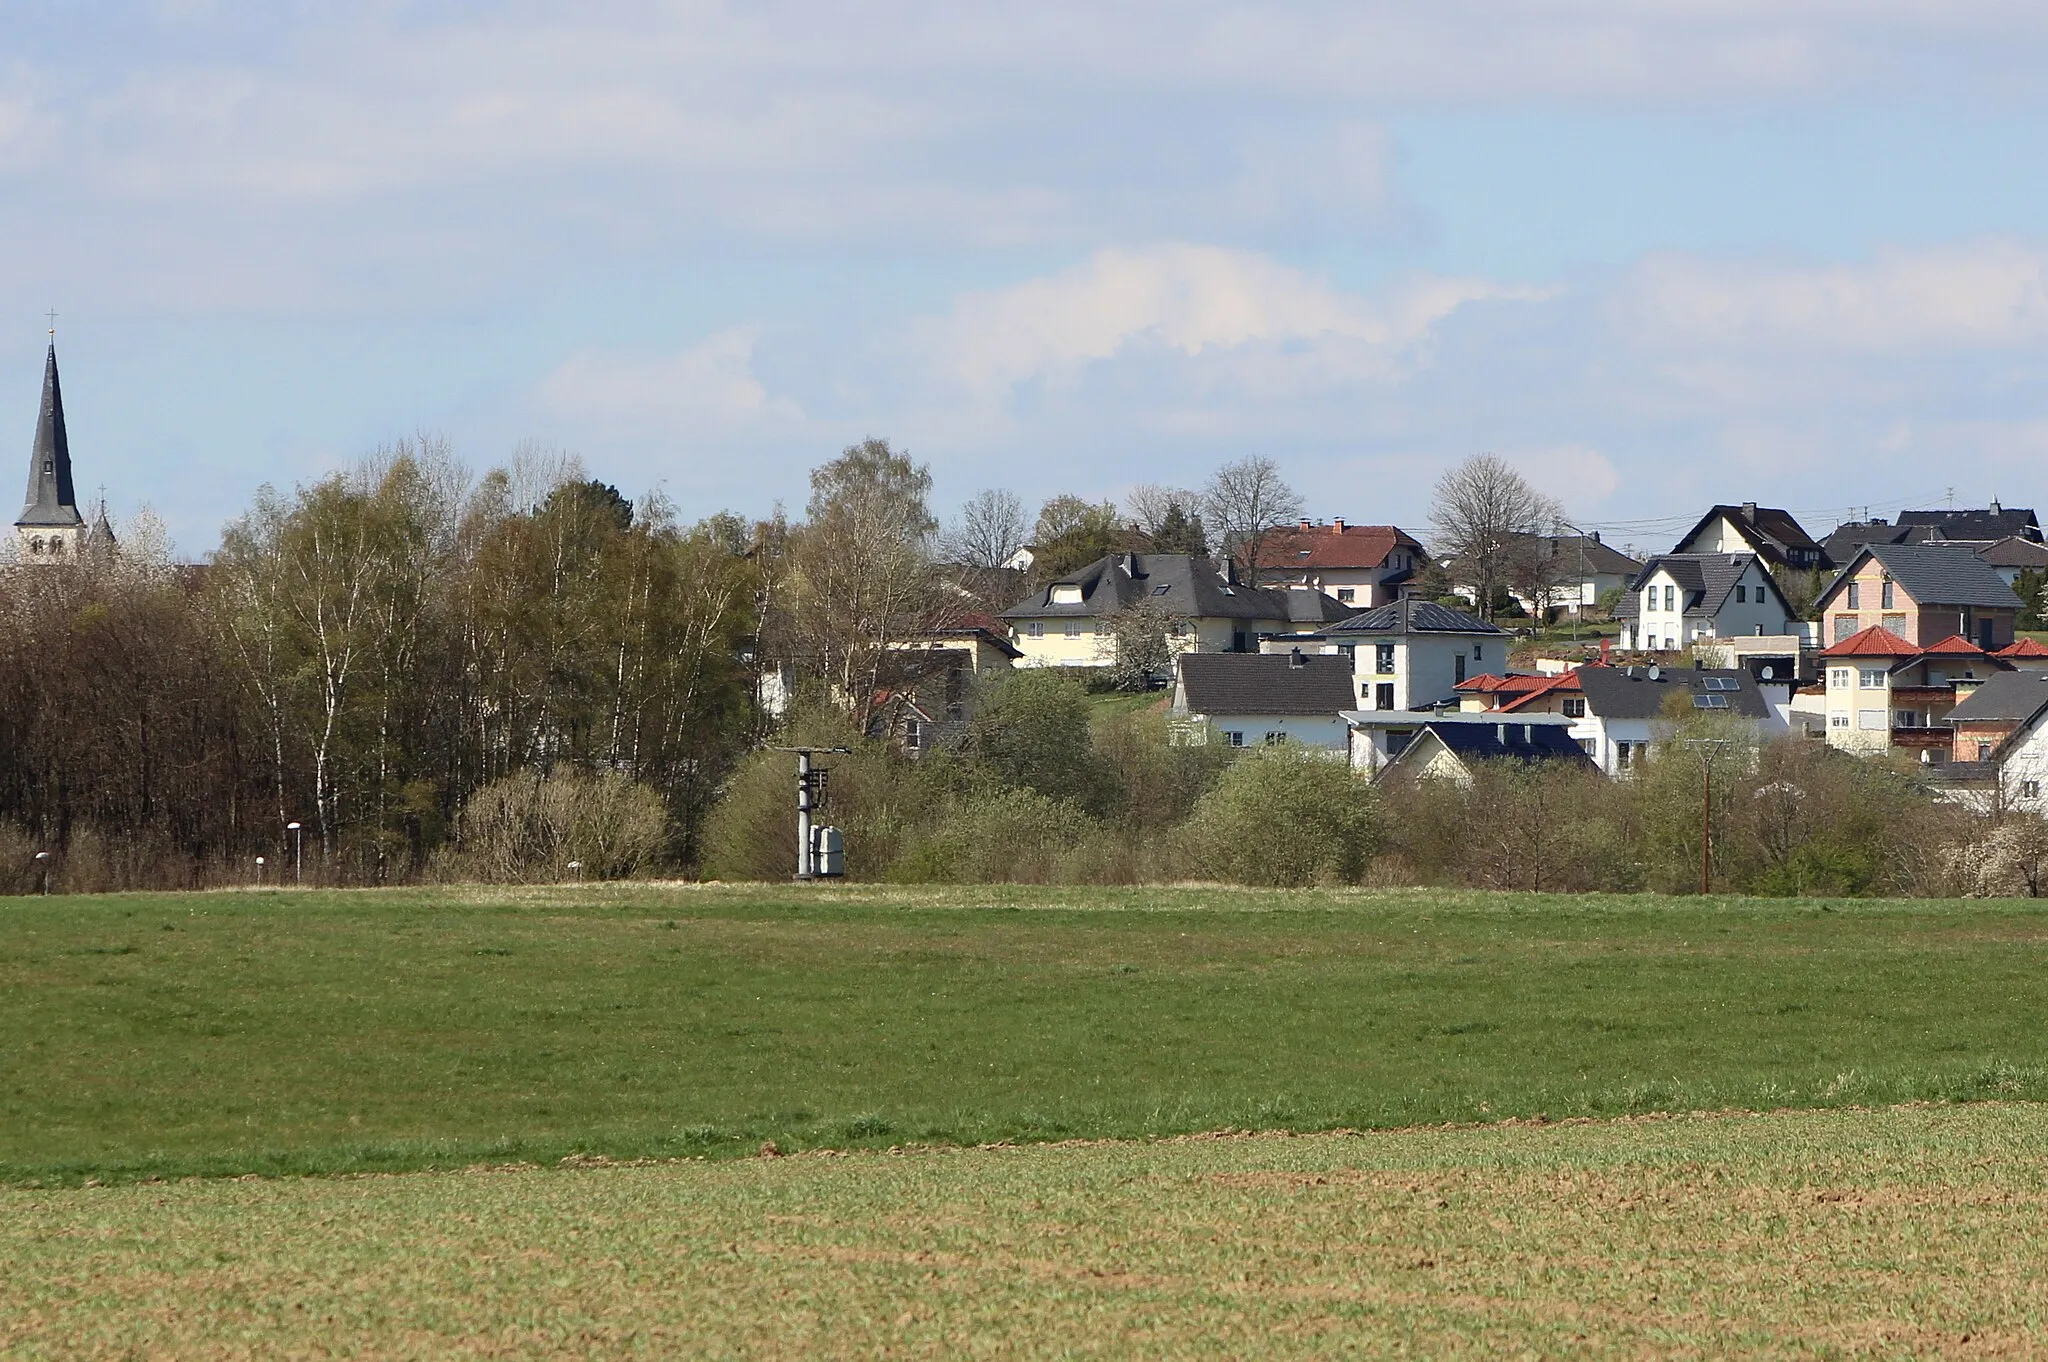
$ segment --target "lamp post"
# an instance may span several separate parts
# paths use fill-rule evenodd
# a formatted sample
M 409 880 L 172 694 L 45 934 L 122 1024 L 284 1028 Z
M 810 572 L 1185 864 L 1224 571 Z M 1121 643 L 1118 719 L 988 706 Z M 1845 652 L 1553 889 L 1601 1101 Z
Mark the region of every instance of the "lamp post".
M 295 885 L 303 886 L 302 825 L 299 821 L 292 821 L 287 824 L 287 829 L 292 835 Z
M 47 851 L 38 851 L 33 858 L 40 872 L 40 891 L 43 896 L 48 896 L 49 890 L 51 853 Z
M 572 881 L 580 883 L 582 864 L 579 860 L 573 860 L 567 863 L 567 868 L 570 872 L 572 877 Z
M 265 872 L 266 860 L 264 856 L 258 855 L 255 859 L 256 881 L 259 888 L 263 885 Z

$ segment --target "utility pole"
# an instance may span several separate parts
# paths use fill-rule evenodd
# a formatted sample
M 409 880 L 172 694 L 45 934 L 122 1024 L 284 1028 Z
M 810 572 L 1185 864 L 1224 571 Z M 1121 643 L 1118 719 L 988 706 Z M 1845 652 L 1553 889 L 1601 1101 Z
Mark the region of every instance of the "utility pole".
M 797 756 L 796 825 L 796 879 L 809 880 L 817 877 L 820 870 L 813 832 L 813 813 L 820 803 L 828 778 L 828 772 L 813 767 L 812 757 L 825 753 L 849 753 L 851 749 L 844 747 L 820 748 L 789 747 L 772 749 L 791 752 Z
M 1700 756 L 1702 776 L 1702 840 L 1700 870 L 1700 893 L 1703 897 L 1711 892 L 1712 804 L 1711 770 L 1715 756 L 1733 745 L 1728 739 L 1695 738 L 1682 740 L 1684 746 L 1697 752 Z

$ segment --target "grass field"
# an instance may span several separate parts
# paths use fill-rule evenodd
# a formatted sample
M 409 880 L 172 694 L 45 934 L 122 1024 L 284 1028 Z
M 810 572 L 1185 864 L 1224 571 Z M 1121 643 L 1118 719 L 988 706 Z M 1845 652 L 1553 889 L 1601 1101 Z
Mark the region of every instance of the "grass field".
M 1431 894 L 1257 893 L 1218 889 L 1098 891 L 605 887 L 542 890 L 261 893 L 12 900 L 0 912 L 0 1182 L 46 1185 L 155 1176 L 457 1167 L 478 1161 L 751 1153 L 766 1139 L 786 1148 L 1145 1136 L 1225 1128 L 1357 1129 L 1514 1117 L 2048 1096 L 2048 916 L 2029 903 L 1831 903 Z
M 2019 1104 L 1323 1136 L 760 1159 L 597 1169 L 419 1174 L 0 1191 L 0 1351 L 12 1356 L 534 1355 L 795 1356 L 2038 1356 L 2048 1349 L 2042 1276 L 2048 1249 L 2048 1111 Z

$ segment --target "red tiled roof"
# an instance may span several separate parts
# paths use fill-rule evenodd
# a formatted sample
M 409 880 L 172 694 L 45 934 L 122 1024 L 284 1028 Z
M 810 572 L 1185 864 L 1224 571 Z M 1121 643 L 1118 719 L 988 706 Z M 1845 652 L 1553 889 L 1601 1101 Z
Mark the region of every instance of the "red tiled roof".
M 1823 650 L 1822 657 L 1877 656 L 1904 657 L 1921 655 L 1921 647 L 1880 626 L 1870 626 Z
M 2018 640 L 2004 648 L 1995 651 L 1992 656 L 2004 659 L 2025 659 L 2048 658 L 2048 648 L 2035 640 L 2029 638 Z
M 1936 656 L 1986 656 L 1986 651 L 1958 633 L 1938 641 L 1921 650 L 1925 655 Z
M 1579 691 L 1583 689 L 1578 680 L 1579 667 L 1573 667 L 1554 677 L 1547 678 L 1544 685 L 1500 706 L 1500 713 L 1518 711 L 1546 695 Z M 1608 664 L 1598 662 L 1583 663 L 1582 667 L 1603 667 Z
M 1272 568 L 1376 568 L 1384 565 L 1389 554 L 1397 547 L 1420 550 L 1419 542 L 1393 525 L 1345 525 L 1341 529 L 1335 526 L 1314 526 L 1305 531 L 1298 528 L 1273 531 L 1260 551 L 1261 562 Z
M 1503 676 L 1487 674 L 1470 678 L 1454 687 L 1457 691 L 1481 694 L 1505 692 L 1523 692 L 1541 689 L 1547 686 L 1554 678 L 1545 674 L 1517 674 Z

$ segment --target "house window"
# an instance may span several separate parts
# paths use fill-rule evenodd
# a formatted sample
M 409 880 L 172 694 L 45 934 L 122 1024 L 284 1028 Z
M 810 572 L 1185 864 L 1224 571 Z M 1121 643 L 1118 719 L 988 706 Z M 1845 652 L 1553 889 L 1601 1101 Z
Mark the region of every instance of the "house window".
M 2035 780 L 2025 780 L 2020 783 L 2020 797 L 2027 799 L 2037 799 L 2040 795 L 2040 783 Z
M 1859 626 L 1858 616 L 1852 615 L 1835 615 L 1834 620 L 1834 642 L 1844 642 L 1858 632 Z
M 1676 604 L 1675 585 L 1666 585 L 1663 589 L 1665 611 L 1669 612 L 1675 610 Z
M 1454 684 L 1463 682 L 1466 678 L 1466 659 L 1462 651 L 1454 655 Z
M 1615 748 L 1615 759 L 1617 769 L 1622 770 L 1630 769 L 1634 763 L 1636 744 L 1629 741 L 1616 741 Z
M 1346 587 L 1337 588 L 1336 599 L 1342 602 L 1349 603 L 1354 601 L 1354 588 Z
M 1391 683 L 1378 683 L 1375 688 L 1375 708 L 1382 710 L 1391 710 L 1395 708 L 1395 686 Z
M 1885 684 L 1886 671 L 1881 668 L 1862 668 L 1860 674 L 1860 685 L 1864 688 L 1883 688 Z
M 1735 589 L 1735 598 L 1738 603 L 1746 603 L 1747 599 L 1747 587 L 1738 583 Z
M 1395 673 L 1395 645 L 1391 643 L 1380 643 L 1375 646 L 1375 670 L 1377 675 L 1391 675 Z
M 1828 671 L 1828 683 L 1831 688 L 1847 688 L 1853 685 L 1853 672 L 1849 669 L 1836 668 Z
M 1857 714 L 1857 728 L 1866 731 L 1885 731 L 1889 729 L 1888 716 L 1886 709 L 1858 709 Z
M 1274 730 L 1266 732 L 1263 737 L 1264 746 L 1277 746 L 1286 742 L 1288 735 L 1283 731 Z
M 1860 609 L 1860 584 L 1853 581 L 1847 585 L 1847 596 L 1846 605 L 1850 610 Z
M 1894 583 L 1888 579 L 1881 583 L 1881 600 L 1880 604 L 1882 609 L 1891 609 L 1895 607 L 1894 590 Z
M 1831 728 L 1847 729 L 1850 725 L 1850 719 L 1847 713 L 1838 713 L 1829 715 L 1829 724 Z
M 1483 660 L 1483 645 L 1475 644 L 1472 651 L 1472 656 L 1475 661 Z
M 1916 711 L 1904 710 L 1897 713 L 1895 726 L 1903 728 L 1915 728 L 1920 726 L 1920 714 Z
M 1648 588 L 1645 594 L 1645 611 L 1654 611 L 1656 608 L 1657 594 L 1655 586 Z
M 1028 638 L 1041 638 L 1044 633 L 1044 626 L 1042 622 L 1032 621 L 1025 624 L 1025 633 Z
M 1245 736 L 1242 731 L 1230 730 L 1224 733 L 1227 745 L 1232 748 L 1241 748 L 1245 746 Z
M 1071 619 L 1064 622 L 1064 633 L 1067 638 L 1079 638 L 1082 633 L 1082 621 Z
M 1584 697 L 1564 697 L 1561 701 L 1561 712 L 1568 717 L 1577 718 L 1583 718 L 1586 713 L 1586 702 Z
M 1994 747 L 1993 742 L 1981 741 L 1976 744 L 1976 761 L 1983 762 L 1990 760 Z
M 1906 617 L 1902 614 L 1891 614 L 1882 616 L 1881 627 L 1895 634 L 1903 635 L 1906 628 Z

